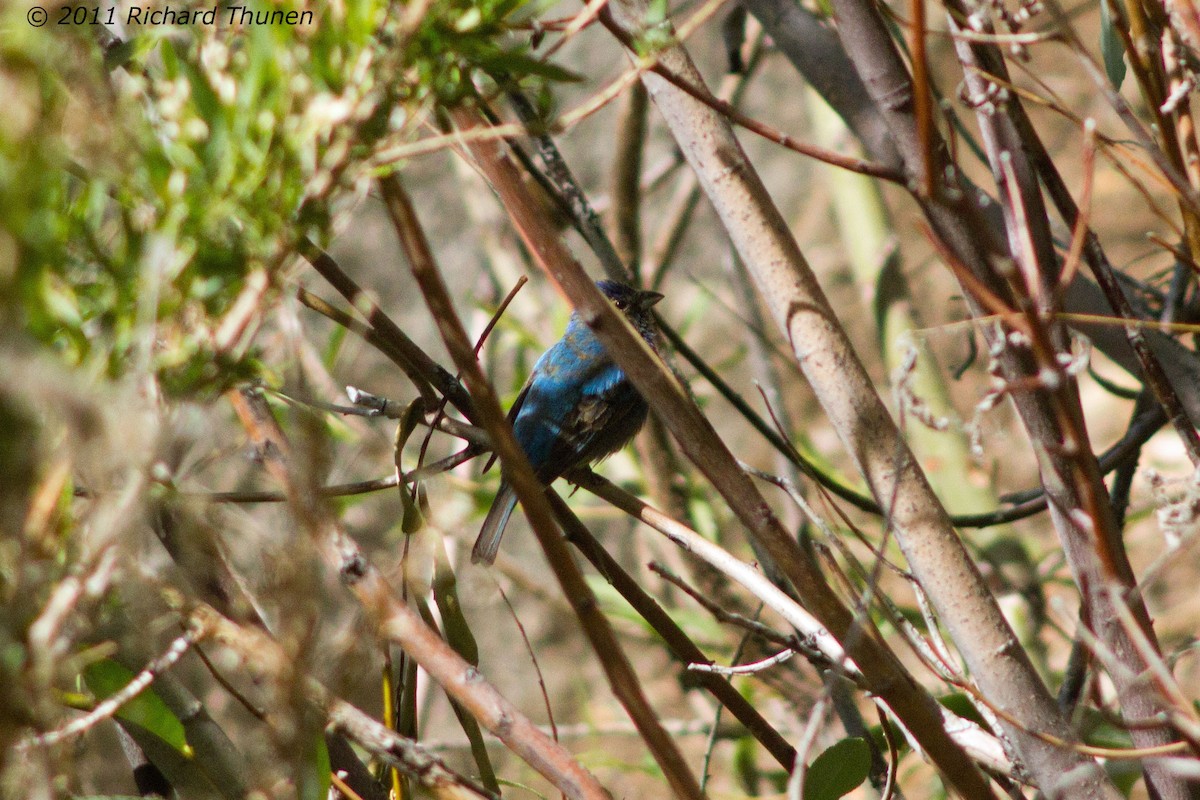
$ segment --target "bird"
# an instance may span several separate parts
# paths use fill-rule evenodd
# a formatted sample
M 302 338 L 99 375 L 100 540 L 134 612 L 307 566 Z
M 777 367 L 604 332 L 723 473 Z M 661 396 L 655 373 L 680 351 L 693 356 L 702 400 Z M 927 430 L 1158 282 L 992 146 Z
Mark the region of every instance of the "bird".
M 640 430 L 648 414 L 648 405 L 579 314 L 572 313 L 563 336 L 540 356 L 508 414 L 517 441 L 529 460 L 539 481 L 546 485 L 573 467 L 594 463 L 620 450 Z M 619 281 L 601 280 L 595 285 L 620 310 L 652 349 L 656 349 L 656 330 L 651 308 L 664 297 L 660 292 L 637 289 Z M 472 550 L 472 563 L 494 563 L 503 533 L 516 504 L 516 494 L 504 477 Z

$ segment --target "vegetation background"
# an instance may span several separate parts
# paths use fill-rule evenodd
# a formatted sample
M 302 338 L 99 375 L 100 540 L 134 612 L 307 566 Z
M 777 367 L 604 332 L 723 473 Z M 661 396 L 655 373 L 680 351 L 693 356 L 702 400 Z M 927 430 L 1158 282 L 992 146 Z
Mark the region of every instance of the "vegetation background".
M 871 3 L 867 0 L 553 4 L 503 0 L 342 0 L 260 7 L 314 13 L 309 25 L 121 25 L 129 7 L 0 4 L 0 721 L 1 787 L 6 797 L 656 797 L 1195 797 L 1200 783 L 1195 542 L 1200 368 L 1196 354 L 1200 165 L 1192 113 L 1200 24 L 1191 0 Z M 469 550 L 500 473 L 480 471 L 494 442 L 514 476 L 522 469 L 501 419 L 538 355 L 560 335 L 573 308 L 581 309 L 655 410 L 638 441 L 597 468 L 611 483 L 579 471 L 544 496 L 528 483 L 496 566 L 470 565 Z M 660 361 L 641 348 L 590 284 L 604 274 L 662 291 Z M 702 663 L 756 665 L 737 674 L 689 670 Z

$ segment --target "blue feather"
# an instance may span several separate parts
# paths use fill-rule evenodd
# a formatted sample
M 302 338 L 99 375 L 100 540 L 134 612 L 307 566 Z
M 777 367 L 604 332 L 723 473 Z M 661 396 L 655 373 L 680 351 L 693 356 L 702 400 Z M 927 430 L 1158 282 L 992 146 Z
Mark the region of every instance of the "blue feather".
M 527 456 L 541 482 L 548 484 L 574 466 L 592 463 L 621 449 L 643 425 L 648 410 L 644 401 L 599 340 L 577 314 L 572 314 L 563 336 L 538 359 L 529 378 L 508 416 L 518 443 Z M 604 280 L 596 285 L 619 308 L 653 349 L 657 343 L 651 307 L 663 297 L 658 292 L 640 291 L 619 282 Z M 472 561 L 492 563 L 517 499 L 509 483 L 503 480 L 472 551 Z

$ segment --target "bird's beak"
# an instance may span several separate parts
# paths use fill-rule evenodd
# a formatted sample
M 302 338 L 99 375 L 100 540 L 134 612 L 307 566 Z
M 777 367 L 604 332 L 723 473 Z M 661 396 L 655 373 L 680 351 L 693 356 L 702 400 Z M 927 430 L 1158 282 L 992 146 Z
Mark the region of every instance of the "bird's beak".
M 664 298 L 663 294 L 655 291 L 647 290 L 643 290 L 638 293 L 637 303 L 643 309 L 648 309 L 656 304 Z

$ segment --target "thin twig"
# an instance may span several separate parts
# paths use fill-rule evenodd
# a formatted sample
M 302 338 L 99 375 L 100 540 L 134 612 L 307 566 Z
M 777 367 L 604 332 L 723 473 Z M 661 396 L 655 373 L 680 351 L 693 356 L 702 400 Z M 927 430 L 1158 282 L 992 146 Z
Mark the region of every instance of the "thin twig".
M 531 664 L 535 672 L 542 697 L 552 738 L 557 742 L 560 741 L 559 733 L 545 679 L 538 660 L 525 628 L 515 608 L 503 588 L 497 584 L 496 588 L 507 608 L 510 616 L 516 625 Z
M 58 729 L 34 736 L 18 744 L 18 749 L 26 750 L 32 747 L 46 747 L 54 745 L 87 731 L 100 722 L 118 712 L 122 706 L 128 703 L 148 688 L 157 675 L 167 670 L 179 661 L 192 645 L 204 638 L 207 632 L 202 626 L 192 626 L 174 640 L 162 654 L 153 660 L 121 689 L 99 703 L 89 712 Z
M 738 613 L 728 611 L 714 602 L 664 566 L 655 562 L 650 562 L 649 569 L 682 590 L 720 622 L 743 628 L 746 632 L 760 637 L 779 646 L 797 649 L 803 645 L 794 636 L 784 636 L 761 622 Z M 813 657 L 821 657 L 814 650 Z
M 564 529 L 565 535 L 666 643 L 675 657 L 685 663 L 708 662 L 707 657 L 670 616 L 602 546 L 555 493 L 549 495 L 557 517 Z M 719 676 L 701 674 L 696 680 L 753 735 L 782 767 L 787 768 L 794 758 L 794 750 L 756 708 L 725 680 Z
M 796 654 L 795 650 L 790 649 L 753 663 L 727 667 L 716 664 L 693 663 L 688 665 L 688 670 L 694 672 L 707 672 L 727 676 L 755 674 L 787 661 Z
M 506 478 L 514 488 L 552 568 L 605 671 L 615 695 L 635 721 L 673 790 L 683 798 L 701 798 L 700 786 L 674 742 L 661 727 L 607 619 L 599 611 L 598 604 L 555 527 L 552 512 L 542 488 L 502 412 L 496 394 L 479 367 L 467 335 L 458 318 L 415 211 L 396 174 L 382 178 L 380 185 L 387 207 L 409 261 L 409 265 L 452 358 L 462 374 L 505 469 Z
M 353 306 L 365 316 L 372 330 L 387 343 L 389 350 L 398 357 L 398 364 L 417 387 L 429 407 L 434 407 L 438 399 L 433 391 L 434 387 L 468 419 L 472 419 L 474 413 L 467 391 L 449 372 L 435 362 L 400 329 L 337 263 L 331 256 L 306 238 L 301 244 L 301 253 L 318 272 Z

